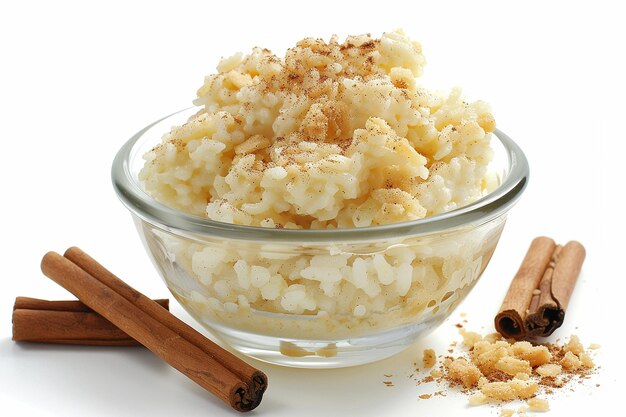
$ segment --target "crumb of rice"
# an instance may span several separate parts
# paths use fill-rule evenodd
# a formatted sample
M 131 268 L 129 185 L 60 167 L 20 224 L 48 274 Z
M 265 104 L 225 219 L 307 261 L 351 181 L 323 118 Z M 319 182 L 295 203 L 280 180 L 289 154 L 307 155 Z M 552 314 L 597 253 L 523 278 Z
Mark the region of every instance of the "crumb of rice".
M 528 406 L 530 411 L 537 412 L 545 412 L 549 411 L 549 402 L 545 399 L 535 397 L 527 400 L 527 404 Z
M 560 364 L 564 369 L 571 370 L 575 370 L 581 367 L 583 365 L 582 364 L 579 358 L 574 354 L 570 351 L 566 351 L 565 355 L 561 361 L 560 360 Z
M 479 393 L 474 394 L 469 397 L 469 405 L 474 406 L 482 405 L 487 404 L 489 400 L 487 396 L 481 392 L 477 392 Z
M 549 364 L 544 364 L 536 368 L 535 371 L 537 374 L 543 377 L 555 377 L 561 374 L 562 370 L 562 366 L 559 364 L 551 363 L 547 363 Z
M 479 369 L 474 363 L 470 362 L 463 358 L 459 358 L 452 361 L 447 367 L 448 376 L 452 380 L 460 383 L 467 388 L 475 386 L 478 382 L 482 372 Z
M 436 355 L 433 349 L 425 349 L 423 353 L 423 366 L 428 369 L 433 367 L 436 363 Z
M 501 409 L 500 412 L 499 416 L 502 417 L 511 417 L 514 415 L 515 411 L 516 410 L 505 408 L 503 409 Z

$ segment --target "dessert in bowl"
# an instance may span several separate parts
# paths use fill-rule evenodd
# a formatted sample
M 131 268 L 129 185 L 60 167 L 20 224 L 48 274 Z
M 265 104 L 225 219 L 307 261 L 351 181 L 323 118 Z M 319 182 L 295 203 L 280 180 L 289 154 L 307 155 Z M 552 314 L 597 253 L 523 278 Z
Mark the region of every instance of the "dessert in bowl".
M 468 293 L 491 259 L 510 208 L 522 194 L 528 180 L 528 165 L 521 149 L 495 126 L 494 118 L 485 102 L 464 103 L 457 89 L 447 96 L 433 94 L 416 85 L 424 63 L 420 46 L 400 32 L 391 32 L 376 40 L 368 36 L 351 36 L 343 43 L 307 38 L 288 51 L 284 60 L 259 47 L 247 56 L 237 55 L 220 61 L 218 73 L 207 77 L 192 108 L 170 115 L 144 128 L 123 146 L 113 163 L 113 182 L 120 199 L 130 210 L 148 252 L 173 295 L 196 320 L 237 351 L 265 361 L 303 367 L 340 367 L 370 362 L 399 352 L 423 333 L 439 325 Z

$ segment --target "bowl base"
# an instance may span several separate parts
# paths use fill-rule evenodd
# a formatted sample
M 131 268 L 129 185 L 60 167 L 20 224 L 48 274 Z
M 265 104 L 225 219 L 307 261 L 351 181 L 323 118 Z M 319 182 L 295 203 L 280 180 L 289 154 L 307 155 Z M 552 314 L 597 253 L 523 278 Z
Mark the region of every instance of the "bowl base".
M 376 334 L 346 339 L 320 340 L 285 338 L 262 335 L 224 327 L 206 320 L 199 319 L 213 334 L 234 350 L 250 357 L 264 362 L 291 367 L 324 369 L 346 367 L 365 364 L 381 360 L 394 355 L 408 348 L 414 341 L 428 333 L 439 325 L 445 318 L 434 318 L 429 321 L 404 326 Z

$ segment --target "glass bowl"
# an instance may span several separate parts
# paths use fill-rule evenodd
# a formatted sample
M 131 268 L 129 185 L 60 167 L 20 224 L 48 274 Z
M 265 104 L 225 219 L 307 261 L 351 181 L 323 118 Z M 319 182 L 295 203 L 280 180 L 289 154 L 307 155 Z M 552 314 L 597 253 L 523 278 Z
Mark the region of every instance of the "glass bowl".
M 528 163 L 521 149 L 505 134 L 496 130 L 492 140 L 494 158 L 489 168 L 499 178 L 497 188 L 479 200 L 456 210 L 418 220 L 381 226 L 330 230 L 299 230 L 260 228 L 216 222 L 167 207 L 154 199 L 143 190 L 137 176 L 144 163 L 142 156 L 160 141 L 173 125 L 181 125 L 197 110 L 192 108 L 168 116 L 142 129 L 121 148 L 113 162 L 112 179 L 119 198 L 132 213 L 137 229 L 151 259 L 173 295 L 196 320 L 233 349 L 260 360 L 283 365 L 316 368 L 339 367 L 362 364 L 385 358 L 403 350 L 419 337 L 441 324 L 471 290 L 489 262 L 504 226 L 507 213 L 525 190 L 529 174 Z

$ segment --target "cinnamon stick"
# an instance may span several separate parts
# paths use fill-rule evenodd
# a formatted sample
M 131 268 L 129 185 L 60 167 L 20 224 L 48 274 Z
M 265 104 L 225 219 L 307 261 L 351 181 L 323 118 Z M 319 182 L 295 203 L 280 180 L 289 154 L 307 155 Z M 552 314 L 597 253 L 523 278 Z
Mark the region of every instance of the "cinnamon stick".
M 25 342 L 109 346 L 140 346 L 142 345 L 101 316 L 79 301 L 51 301 L 25 297 L 16 297 L 13 312 L 13 340 Z M 165 299 L 154 300 L 165 309 L 169 309 L 169 300 Z
M 78 248 L 69 248 L 64 257 L 51 251 L 43 257 L 41 268 L 43 273 L 74 294 L 78 299 L 145 346 L 162 359 L 238 411 L 248 411 L 257 407 L 267 386 L 267 378 L 264 374 L 210 341 L 148 298 L 126 284 Z
M 573 241 L 569 242 L 564 246 L 556 245 L 554 241 L 547 237 L 539 237 L 534 239 L 518 271 L 512 281 L 499 312 L 495 318 L 495 326 L 497 331 L 505 337 L 509 338 L 522 339 L 539 336 L 544 337 L 549 336 L 563 323 L 567 307 L 585 258 L 585 249 L 579 242 Z

